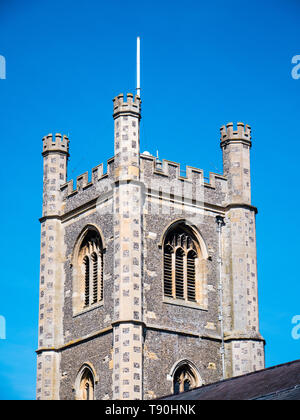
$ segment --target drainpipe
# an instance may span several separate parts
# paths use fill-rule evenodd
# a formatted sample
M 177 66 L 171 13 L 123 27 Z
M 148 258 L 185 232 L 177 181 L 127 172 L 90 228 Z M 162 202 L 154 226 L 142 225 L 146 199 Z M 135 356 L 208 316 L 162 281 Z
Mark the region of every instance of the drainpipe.
M 222 226 L 224 226 L 225 225 L 223 217 L 218 215 L 216 218 L 216 220 L 218 227 L 217 229 L 219 238 L 218 262 L 219 266 L 219 284 L 218 288 L 219 292 L 219 316 L 220 326 L 221 342 L 221 346 L 220 350 L 222 361 L 222 376 L 224 380 L 225 378 L 225 354 L 224 335 L 224 331 L 223 308 L 223 294 L 222 271 L 222 245 L 221 240 Z

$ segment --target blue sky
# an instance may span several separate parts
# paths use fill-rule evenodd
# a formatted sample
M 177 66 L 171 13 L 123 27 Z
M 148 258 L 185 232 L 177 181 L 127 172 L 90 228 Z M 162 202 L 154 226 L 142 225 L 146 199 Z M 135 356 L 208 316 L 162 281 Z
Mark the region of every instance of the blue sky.
M 1 280 L 0 313 L 6 320 L 6 340 L 0 340 L 0 399 L 35 399 L 35 350 L 37 346 L 40 218 L 42 202 L 42 177 L 41 138 L 49 133 L 61 132 L 70 136 L 69 178 L 73 178 L 113 156 L 112 98 L 121 92 L 133 92 L 135 87 L 135 44 L 137 34 L 142 38 L 142 84 L 143 116 L 141 128 L 141 149 L 155 153 L 159 150 L 160 157 L 204 169 L 207 177 L 209 172 L 222 172 L 222 157 L 219 145 L 219 127 L 228 122 L 242 121 L 251 125 L 253 138 L 252 158 L 252 201 L 258 208 L 257 227 L 260 324 L 261 331 L 266 340 L 266 367 L 299 358 L 300 341 L 291 337 L 293 315 L 300 314 L 299 291 L 299 208 L 300 81 L 292 78 L 292 57 L 300 53 L 300 3 L 296 0 L 235 1 L 163 0 L 140 1 L 64 0 L 0 0 L 0 53 L 6 60 L 6 80 L 0 80 L 1 202 L 1 254 L 3 259 Z

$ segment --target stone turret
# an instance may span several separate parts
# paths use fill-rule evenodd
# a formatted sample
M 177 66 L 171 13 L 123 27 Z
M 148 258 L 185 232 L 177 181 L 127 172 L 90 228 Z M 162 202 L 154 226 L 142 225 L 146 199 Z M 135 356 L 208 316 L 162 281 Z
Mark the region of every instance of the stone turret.
M 114 189 L 114 237 L 115 241 L 114 266 L 114 286 L 115 290 L 114 309 L 114 360 L 113 391 L 114 399 L 142 399 L 142 359 L 143 337 L 142 308 L 142 275 L 141 271 L 142 259 L 141 249 L 142 245 L 142 189 L 140 181 L 140 155 L 139 124 L 141 116 L 140 111 L 140 98 L 136 96 L 133 101 L 133 94 L 128 94 L 126 103 L 122 94 L 114 99 L 115 140 Z
M 258 311 L 256 237 L 255 218 L 257 209 L 251 205 L 250 161 L 251 135 L 250 126 L 238 122 L 236 131 L 233 130 L 233 124 L 229 123 L 221 128 L 221 147 L 223 151 L 223 159 L 224 175 L 228 178 L 225 224 L 223 238 L 224 306 L 224 320 L 226 344 L 227 366 L 227 377 L 235 376 L 257 370 L 264 366 L 264 339 L 259 335 Z
M 43 148 L 42 152 L 44 168 L 43 175 L 43 216 L 40 220 L 41 226 L 40 293 L 38 354 L 37 385 L 37 399 L 58 399 L 59 381 L 59 354 L 52 349 L 63 343 L 63 328 L 62 323 L 64 274 L 63 265 L 63 252 L 64 248 L 63 235 L 60 218 L 62 211 L 62 194 L 60 188 L 66 181 L 67 175 L 67 169 L 69 140 L 66 136 L 49 134 L 43 138 Z

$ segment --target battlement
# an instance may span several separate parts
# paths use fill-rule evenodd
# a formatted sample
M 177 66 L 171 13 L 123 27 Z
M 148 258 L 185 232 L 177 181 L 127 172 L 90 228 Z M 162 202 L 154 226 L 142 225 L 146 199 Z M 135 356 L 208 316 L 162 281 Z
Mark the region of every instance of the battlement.
M 52 134 L 48 134 L 47 136 L 43 137 L 43 150 L 42 155 L 43 155 L 49 152 L 63 152 L 67 154 L 69 157 L 69 140 L 67 136 L 63 136 L 59 133 L 56 133 L 54 138 Z
M 225 144 L 230 141 L 238 141 L 236 140 L 242 141 L 240 140 L 245 141 L 249 143 L 251 146 L 251 127 L 241 122 L 237 122 L 237 129 L 235 132 L 233 129 L 233 123 L 229 123 L 225 126 L 220 127 L 221 135 L 221 147 Z
M 182 170 L 180 163 L 175 162 L 163 159 L 162 162 L 158 161 L 154 156 L 145 154 L 140 154 L 141 164 L 141 178 L 143 182 L 147 182 L 147 177 L 169 178 L 187 182 L 192 184 L 200 182 L 205 188 L 216 189 L 216 180 L 223 182 L 227 182 L 227 179 L 224 175 L 211 172 L 209 173 L 209 177 L 204 177 L 204 171 L 195 167 L 187 166 Z M 105 179 L 108 179 L 114 175 L 114 157 L 107 161 L 107 171 L 105 174 L 104 172 L 102 163 L 91 170 L 91 179 L 89 182 L 89 173 L 86 172 L 67 182 L 60 187 L 60 188 L 63 193 L 64 199 L 74 196 L 92 186 Z
M 61 186 L 61 190 L 64 194 L 64 199 L 75 195 L 81 191 L 83 191 L 92 186 L 98 184 L 96 183 L 111 176 L 113 176 L 113 172 L 114 158 L 112 158 L 107 161 L 107 171 L 105 174 L 103 168 L 103 163 L 100 164 L 92 169 L 91 174 L 91 179 L 89 182 L 89 172 L 86 172 L 76 177 L 76 179 L 72 179 L 67 182 Z M 74 187 L 76 181 L 76 189 Z
M 113 115 L 114 119 L 118 117 L 121 114 L 126 116 L 127 115 L 135 116 L 136 117 L 141 118 L 140 111 L 141 113 L 141 101 L 140 97 L 136 95 L 135 98 L 132 93 L 128 93 L 125 99 L 123 94 L 116 96 L 113 100 L 114 105 L 113 106 L 114 110 Z
M 223 175 L 210 172 L 208 178 L 204 176 L 204 170 L 189 166 L 185 166 L 185 169 L 182 169 L 180 163 L 167 160 L 163 158 L 162 162 L 155 157 L 149 154 L 140 154 L 141 164 L 142 171 L 141 169 L 142 180 L 144 177 L 144 172 L 155 176 L 168 178 L 175 179 L 192 183 L 199 182 L 206 187 L 214 189 L 216 188 L 216 179 L 227 182 L 227 178 Z

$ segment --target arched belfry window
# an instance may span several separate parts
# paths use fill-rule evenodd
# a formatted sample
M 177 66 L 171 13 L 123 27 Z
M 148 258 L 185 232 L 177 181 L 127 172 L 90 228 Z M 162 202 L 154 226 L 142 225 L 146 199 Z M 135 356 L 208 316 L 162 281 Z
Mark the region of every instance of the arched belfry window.
M 205 288 L 204 286 L 206 269 L 204 256 L 198 240 L 192 229 L 183 223 L 176 225 L 168 231 L 163 244 L 163 272 L 164 294 L 165 298 L 185 302 L 204 304 L 204 298 Z
M 173 393 L 178 394 L 182 392 L 188 391 L 194 388 L 202 385 L 202 381 L 200 376 L 198 370 L 193 363 L 187 360 L 183 360 L 177 364 L 172 370 L 172 374 L 171 374 L 173 382 Z
M 76 278 L 74 286 L 74 291 L 75 301 L 74 299 L 75 312 L 85 309 L 94 307 L 92 306 L 99 303 L 103 300 L 103 246 L 99 232 L 94 229 L 88 229 L 80 243 L 76 263 L 77 272 L 75 272 Z

